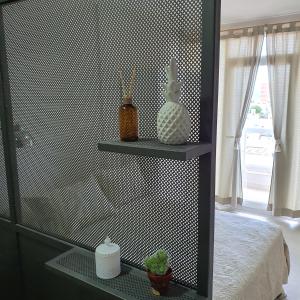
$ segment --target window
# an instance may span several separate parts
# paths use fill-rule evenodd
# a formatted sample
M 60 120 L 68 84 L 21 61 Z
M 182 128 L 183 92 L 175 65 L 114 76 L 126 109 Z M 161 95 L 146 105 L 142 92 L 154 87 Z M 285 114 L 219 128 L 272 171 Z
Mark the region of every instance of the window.
M 248 115 L 243 131 L 243 135 L 241 140 L 242 160 L 242 172 L 243 186 L 244 206 L 265 209 L 267 205 L 269 196 L 273 163 L 274 140 L 273 133 L 273 127 L 271 110 L 269 86 L 268 70 L 266 58 L 266 42 L 264 42 L 261 61 L 258 71 L 254 90 Z

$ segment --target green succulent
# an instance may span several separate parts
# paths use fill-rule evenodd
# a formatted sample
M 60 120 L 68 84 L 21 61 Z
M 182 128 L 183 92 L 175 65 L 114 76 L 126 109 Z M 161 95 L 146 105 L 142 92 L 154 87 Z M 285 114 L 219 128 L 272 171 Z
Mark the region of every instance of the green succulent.
M 144 261 L 144 265 L 147 269 L 150 272 L 161 276 L 166 274 L 169 268 L 169 256 L 166 250 L 161 249 L 157 251 L 157 252 L 150 256 L 146 257 Z

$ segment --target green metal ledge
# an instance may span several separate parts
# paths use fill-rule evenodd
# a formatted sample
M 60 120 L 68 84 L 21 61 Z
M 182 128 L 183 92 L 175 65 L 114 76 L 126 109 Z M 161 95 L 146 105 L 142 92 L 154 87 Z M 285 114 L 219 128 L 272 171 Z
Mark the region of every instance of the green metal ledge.
M 101 141 L 98 145 L 98 149 L 101 151 L 119 153 L 134 155 L 169 159 L 185 161 L 193 159 L 205 154 L 211 152 L 212 148 L 211 144 L 207 143 L 189 143 L 182 145 L 166 145 L 161 143 L 157 140 L 153 139 L 142 139 L 136 142 L 107 141 Z
M 129 266 L 122 264 L 122 270 L 121 275 L 116 278 L 109 280 L 104 280 L 97 278 L 95 270 L 95 264 L 94 253 L 84 249 L 76 247 L 53 259 L 46 263 L 46 268 L 68 278 L 75 279 L 80 284 L 89 287 L 98 289 L 119 299 L 134 300 L 164 300 L 168 299 L 179 300 L 185 300 L 206 299 L 196 294 L 195 290 L 190 289 L 174 283 L 171 283 L 168 295 L 157 297 L 152 294 L 150 288 L 150 282 L 149 282 L 145 272 Z

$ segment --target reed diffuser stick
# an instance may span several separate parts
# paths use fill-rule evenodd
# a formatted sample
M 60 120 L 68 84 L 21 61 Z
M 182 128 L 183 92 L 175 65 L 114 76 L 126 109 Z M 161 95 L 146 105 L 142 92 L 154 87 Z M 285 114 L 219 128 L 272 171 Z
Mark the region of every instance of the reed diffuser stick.
M 124 80 L 123 72 L 122 71 L 122 67 L 120 67 L 119 72 L 119 76 L 122 89 L 123 97 L 124 98 L 131 98 L 133 97 L 133 93 L 136 80 L 136 67 L 134 64 L 131 73 L 131 77 L 129 82 L 127 86 L 127 89 Z
M 130 84 L 129 82 L 128 92 L 128 96 L 131 97 L 133 96 L 133 91 L 136 80 L 136 66 L 134 65 L 132 70 Z
M 123 96 L 124 98 L 126 94 L 126 90 L 123 76 L 122 68 L 120 66 L 119 71 L 119 76 L 122 89 Z

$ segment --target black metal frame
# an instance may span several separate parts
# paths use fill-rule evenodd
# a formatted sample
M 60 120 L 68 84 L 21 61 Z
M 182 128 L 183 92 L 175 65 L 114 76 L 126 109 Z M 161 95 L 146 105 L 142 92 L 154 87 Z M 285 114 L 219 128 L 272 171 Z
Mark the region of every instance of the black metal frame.
M 220 14 L 221 4 L 220 0 L 212 0 L 208 1 L 203 1 L 202 46 L 201 84 L 202 92 L 200 115 L 200 140 L 212 144 L 212 149 L 211 153 L 200 157 L 199 180 L 199 198 L 198 209 L 199 219 L 198 232 L 199 238 L 198 253 L 199 257 L 198 264 L 198 289 L 199 294 L 205 296 L 209 299 L 212 299 L 214 240 L 215 193 L 215 171 L 216 149 L 217 110 L 218 96 L 219 57 L 220 25 Z
M 220 15 L 220 0 L 203 0 L 202 49 L 202 64 L 201 68 L 202 72 L 201 83 L 202 90 L 199 140 L 211 144 L 213 149 L 210 152 L 199 157 L 199 184 L 198 217 L 199 221 L 198 228 L 199 237 L 198 244 L 198 289 L 199 299 L 212 299 L 213 265 L 214 221 L 214 211 L 215 165 L 217 110 L 219 47 Z M 74 245 L 68 241 L 63 241 L 51 236 L 36 231 L 21 225 L 20 200 L 18 178 L 15 140 L 13 128 L 13 120 L 7 62 L 5 46 L 4 27 L 2 15 L 2 6 L 26 0 L 0 0 L 0 57 L 1 61 L 0 70 L 0 91 L 1 125 L 3 133 L 3 140 L 10 210 L 10 220 L 0 219 L 0 228 L 8 231 L 14 236 L 18 254 L 17 261 L 19 275 L 18 279 L 22 277 L 22 253 L 24 250 L 20 244 L 20 239 L 32 239 L 57 249 L 61 252 L 71 248 Z M 87 248 L 85 245 L 76 245 Z
M 20 222 L 19 217 L 21 216 L 20 211 L 20 202 L 19 189 L 17 169 L 16 152 L 15 140 L 13 126 L 13 119 L 10 95 L 10 87 L 8 75 L 8 69 L 6 55 L 4 33 L 4 26 L 3 21 L 2 10 L 1 8 L 0 15 L 0 61 L 1 65 L 0 72 L 0 81 L 1 87 L 0 94 L 1 102 L 0 100 L 1 110 L 1 125 L 3 136 L 3 142 L 5 157 L 8 191 L 10 202 L 9 200 L 10 208 L 10 214 L 11 220 L 15 223 Z

